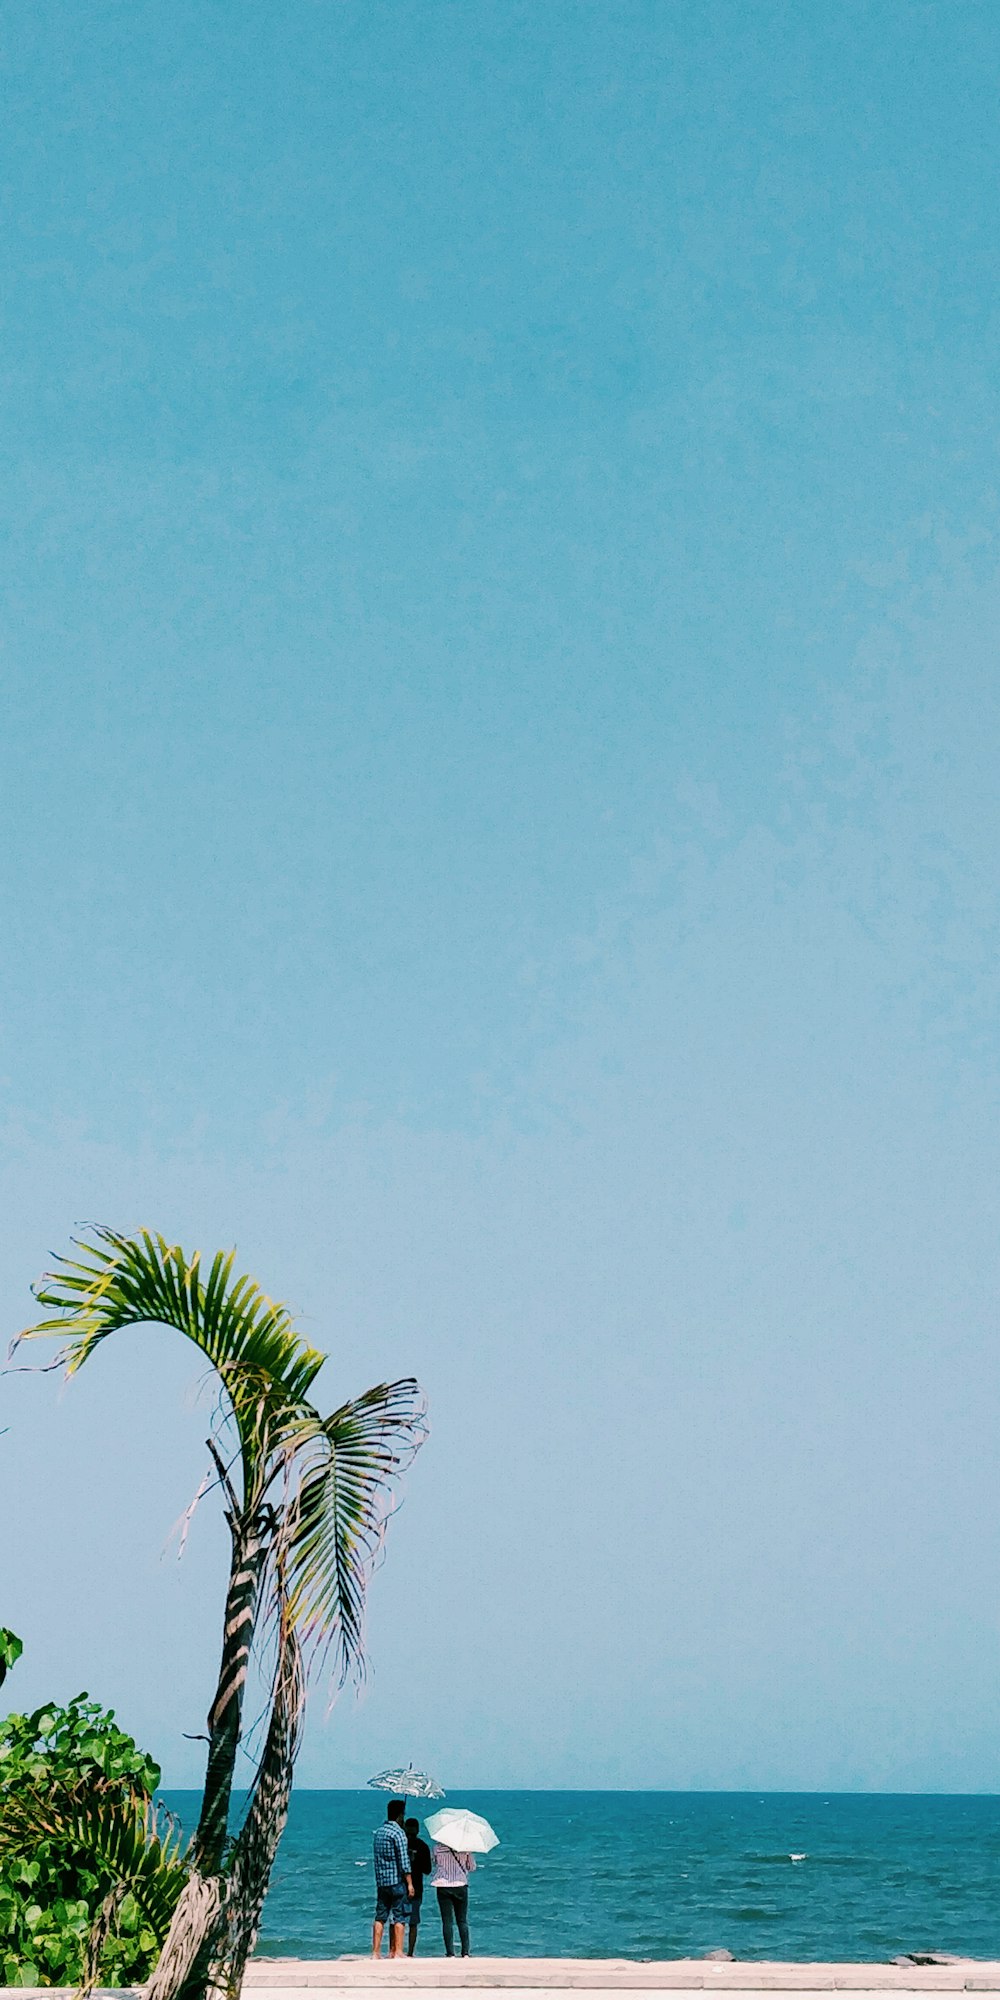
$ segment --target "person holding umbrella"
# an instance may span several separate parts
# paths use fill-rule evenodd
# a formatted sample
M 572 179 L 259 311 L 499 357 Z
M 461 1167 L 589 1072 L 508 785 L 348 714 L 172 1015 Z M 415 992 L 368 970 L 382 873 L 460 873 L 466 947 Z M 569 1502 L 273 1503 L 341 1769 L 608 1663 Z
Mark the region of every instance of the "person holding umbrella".
M 462 1957 L 470 1955 L 470 1938 L 468 1922 L 468 1881 L 470 1873 L 475 1871 L 476 1863 L 471 1851 L 456 1851 L 446 1844 L 436 1841 L 433 1848 L 433 1867 L 431 1885 L 436 1891 L 442 1926 L 445 1955 L 454 1956 L 454 1930 L 457 1923 Z
M 386 1821 L 374 1832 L 373 1857 L 377 1896 L 373 1927 L 372 1956 L 379 1958 L 384 1930 L 387 1921 L 390 1928 L 390 1958 L 402 1957 L 403 1953 L 404 1928 L 409 1918 L 413 1887 L 408 1843 L 404 1829 L 405 1800 L 392 1798 L 388 1804 Z
M 498 1844 L 498 1837 L 485 1819 L 463 1809 L 447 1808 L 430 1817 L 424 1824 L 434 1843 L 431 1886 L 435 1888 L 441 1917 L 445 1955 L 454 1956 L 454 1932 L 457 1924 L 462 1957 L 470 1955 L 470 1938 L 468 1922 L 468 1877 L 476 1868 L 474 1852 L 486 1853 Z
M 410 1927 L 410 1956 L 414 1953 L 423 1886 L 422 1876 L 414 1874 L 412 1866 L 413 1847 L 408 1835 L 410 1828 L 419 1831 L 415 1820 L 404 1827 L 406 1806 L 410 1796 L 430 1799 L 444 1797 L 442 1786 L 429 1774 L 415 1770 L 411 1762 L 408 1766 L 382 1771 L 368 1780 L 369 1787 L 397 1794 L 388 1805 L 387 1819 L 374 1836 L 374 1856 L 377 1896 L 373 1933 L 373 1956 L 379 1957 L 386 1920 L 390 1927 L 390 1957 L 403 1955 L 403 1930 L 408 1920 Z M 423 1841 L 416 1846 L 424 1852 L 429 1873 L 430 1857 Z

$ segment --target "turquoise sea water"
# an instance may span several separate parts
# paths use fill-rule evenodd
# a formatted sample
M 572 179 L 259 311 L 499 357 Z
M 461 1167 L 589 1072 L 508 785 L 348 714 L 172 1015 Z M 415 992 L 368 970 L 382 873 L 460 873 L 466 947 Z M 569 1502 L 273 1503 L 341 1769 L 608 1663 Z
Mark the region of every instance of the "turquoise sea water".
M 922 1948 L 1000 1959 L 1000 1797 L 881 1796 L 514 1791 L 454 1793 L 449 1802 L 467 1804 L 490 1819 L 503 1841 L 473 1877 L 470 1910 L 474 1953 L 651 1958 L 697 1954 L 722 1945 L 741 1958 L 878 1960 Z M 370 1837 L 385 1808 L 374 1792 L 296 1792 L 268 1900 L 258 1949 L 262 1954 L 322 1957 L 363 1951 L 369 1941 L 373 1887 Z M 420 1938 L 421 1953 L 438 1956 L 442 1949 L 435 1897 L 428 1892 Z M 166 1801 L 187 1825 L 197 1802 L 192 1793 L 171 1793 Z

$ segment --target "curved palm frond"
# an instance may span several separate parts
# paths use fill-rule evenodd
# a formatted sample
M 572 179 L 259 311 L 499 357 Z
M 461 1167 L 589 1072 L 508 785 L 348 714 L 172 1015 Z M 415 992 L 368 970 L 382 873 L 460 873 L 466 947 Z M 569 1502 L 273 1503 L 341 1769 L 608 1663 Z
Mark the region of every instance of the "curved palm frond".
M 92 1919 L 85 1946 L 81 1982 L 78 1990 L 79 2000 L 83 2000 L 92 1993 L 100 1974 L 101 1958 L 120 1918 L 128 1893 L 123 1883 L 115 1883 L 104 1898 L 100 1907 Z
M 426 1430 L 425 1401 L 417 1381 L 409 1378 L 376 1386 L 323 1419 L 289 1428 L 285 1443 L 286 1466 L 295 1484 L 294 1496 L 282 1513 L 283 1526 L 276 1549 L 287 1579 L 287 1612 L 308 1654 L 326 1656 L 332 1648 L 341 1685 L 351 1672 L 363 1673 L 363 1615 L 367 1579 L 380 1554 L 385 1525 L 391 1511 L 391 1487 L 422 1442 Z
M 181 1248 L 146 1230 L 133 1238 L 99 1227 L 76 1241 L 77 1257 L 60 1258 L 35 1288 L 35 1298 L 51 1315 L 26 1328 L 13 1344 L 12 1351 L 23 1341 L 59 1336 L 65 1342 L 51 1366 L 64 1365 L 69 1376 L 77 1372 L 110 1333 L 139 1324 L 167 1324 L 191 1339 L 218 1372 L 231 1404 L 239 1435 L 246 1486 L 244 1499 L 249 1501 L 268 1454 L 268 1434 L 276 1418 L 308 1411 L 307 1396 L 325 1357 L 301 1340 L 286 1306 L 271 1300 L 246 1274 L 233 1278 L 234 1253 L 217 1253 L 206 1280 L 202 1278 L 199 1252 L 188 1258 Z
M 84 1791 L 67 1788 L 24 1789 L 6 1800 L 0 1822 L 0 1858 L 21 1856 L 40 1840 L 54 1841 L 82 1856 L 136 1900 L 159 1944 L 165 1939 L 175 1907 L 190 1872 L 180 1836 L 157 1805 L 137 1795 L 89 1787 Z

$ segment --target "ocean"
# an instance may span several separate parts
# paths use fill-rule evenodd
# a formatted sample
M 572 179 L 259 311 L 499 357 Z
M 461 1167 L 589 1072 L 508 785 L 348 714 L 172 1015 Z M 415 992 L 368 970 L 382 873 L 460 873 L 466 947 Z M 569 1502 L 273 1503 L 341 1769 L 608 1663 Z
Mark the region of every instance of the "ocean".
M 1000 1959 L 1000 1797 L 982 1796 L 500 1791 L 456 1793 L 448 1798 L 487 1816 L 502 1840 L 471 1880 L 470 1919 L 474 1954 L 666 1958 L 724 1947 L 741 1959 L 882 1961 L 902 1952 L 929 1950 Z M 296 1791 L 264 1914 L 259 1953 L 324 1958 L 370 1948 L 373 1883 L 370 1836 L 384 1812 L 384 1799 L 372 1791 Z M 427 1892 L 419 1946 L 422 1956 L 442 1953 L 435 1896 Z M 191 1823 L 197 1795 L 177 1792 L 163 1795 L 184 1825 Z

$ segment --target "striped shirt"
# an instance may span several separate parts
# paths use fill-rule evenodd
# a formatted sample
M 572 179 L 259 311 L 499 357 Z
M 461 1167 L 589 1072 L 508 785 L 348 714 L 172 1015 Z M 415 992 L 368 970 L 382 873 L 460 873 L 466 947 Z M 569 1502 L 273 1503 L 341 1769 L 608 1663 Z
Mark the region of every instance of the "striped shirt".
M 404 1830 L 398 1822 L 386 1821 L 376 1830 L 373 1840 L 373 1852 L 375 1879 L 377 1887 L 391 1887 L 403 1883 L 410 1871 L 409 1849 Z
M 476 1870 L 476 1863 L 472 1853 L 458 1852 L 440 1843 L 435 1843 L 433 1850 L 433 1872 L 431 1878 L 431 1887 L 461 1888 L 466 1886 L 469 1874 Z

